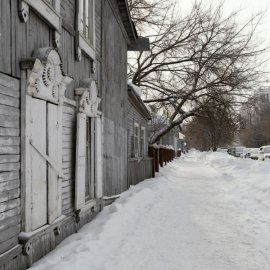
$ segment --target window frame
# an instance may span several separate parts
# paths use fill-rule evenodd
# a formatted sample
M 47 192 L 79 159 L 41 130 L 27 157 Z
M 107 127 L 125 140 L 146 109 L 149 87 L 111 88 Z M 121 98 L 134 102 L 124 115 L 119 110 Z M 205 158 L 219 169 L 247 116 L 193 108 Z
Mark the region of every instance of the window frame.
M 39 14 L 45 19 L 47 23 L 60 33 L 61 31 L 62 23 L 61 25 L 60 5 L 60 1 L 62 0 L 56 0 L 52 1 L 52 5 L 46 0 L 21 0 L 25 7 L 25 5 L 27 5 L 34 9 Z M 29 15 L 29 10 L 28 13 Z
M 75 182 L 75 207 L 76 211 L 83 212 L 87 211 L 91 208 L 96 205 L 96 203 L 103 195 L 102 159 L 103 153 L 102 145 L 103 141 L 103 120 L 102 113 L 98 110 L 98 106 L 101 100 L 97 95 L 98 91 L 94 80 L 90 80 L 88 88 L 75 88 L 75 95 L 79 95 L 79 110 L 77 114 L 77 125 L 76 148 Z M 94 184 L 92 181 L 92 190 L 90 189 L 90 195 L 86 194 L 87 167 L 86 141 L 87 143 L 87 118 L 90 118 L 91 128 L 93 132 L 90 141 L 91 146 L 93 146 L 90 152 L 90 166 L 95 169 L 87 172 L 90 176 L 90 181 L 94 178 Z
M 94 117 L 87 117 L 86 120 L 86 167 L 85 184 L 88 184 L 88 191 L 86 187 L 85 192 L 85 203 L 96 198 L 95 190 L 96 180 L 96 169 L 95 162 L 97 157 L 96 148 L 96 142 L 97 144 L 96 135 L 96 122 Z
M 81 1 L 84 3 L 89 0 L 77 0 L 76 3 L 76 8 L 77 12 L 76 17 L 77 15 L 76 26 L 76 47 L 77 53 L 76 51 L 77 60 L 80 61 L 81 59 L 81 51 L 82 51 L 88 55 L 94 62 L 96 58 L 95 54 L 96 44 L 96 40 L 95 29 L 96 31 L 95 22 L 95 14 L 96 0 L 91 0 L 92 2 L 92 17 L 91 19 L 89 15 L 89 32 L 90 30 L 90 22 L 92 18 L 92 31 L 93 35 L 92 39 L 92 43 L 91 45 L 91 40 L 89 39 L 84 35 L 81 22 L 82 22 L 82 14 L 86 14 L 80 10 L 82 9 Z M 89 5 L 89 9 L 91 8 Z M 82 5 L 85 6 L 84 4 Z
M 146 142 L 146 130 L 145 126 L 141 126 L 140 131 L 140 155 L 141 157 L 145 156 Z M 142 141 L 142 137 L 143 139 L 143 144 Z M 142 136 L 143 134 L 143 138 Z
M 139 123 L 134 121 L 133 128 L 133 145 L 134 145 L 133 147 L 134 157 L 137 158 L 140 156 L 140 125 Z M 138 130 L 138 135 L 136 135 L 135 130 L 136 127 Z M 137 149 L 136 146 L 136 140 L 137 142 Z

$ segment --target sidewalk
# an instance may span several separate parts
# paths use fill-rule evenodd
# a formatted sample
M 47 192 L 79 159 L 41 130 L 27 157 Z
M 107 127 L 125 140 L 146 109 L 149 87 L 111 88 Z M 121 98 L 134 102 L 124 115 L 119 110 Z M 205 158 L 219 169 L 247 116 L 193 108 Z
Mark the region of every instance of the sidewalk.
M 222 270 L 269 270 L 270 260 L 270 191 L 269 164 L 250 160 L 239 160 L 225 154 L 191 152 L 183 158 L 174 161 L 161 170 L 158 178 L 148 180 L 132 188 L 121 196 L 113 205 L 106 207 L 98 217 L 91 223 L 82 228 L 79 233 L 68 238 L 54 251 L 31 268 L 41 270 L 80 270 L 84 269 L 93 270 Z

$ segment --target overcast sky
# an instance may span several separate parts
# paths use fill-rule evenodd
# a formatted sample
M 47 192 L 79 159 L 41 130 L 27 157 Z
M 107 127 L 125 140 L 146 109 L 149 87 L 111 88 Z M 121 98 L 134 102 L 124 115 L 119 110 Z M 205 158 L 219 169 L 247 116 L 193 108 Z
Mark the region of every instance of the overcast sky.
M 224 4 L 225 12 L 229 13 L 233 11 L 241 9 L 242 11 L 239 16 L 239 23 L 240 23 L 252 15 L 256 14 L 256 13 L 261 11 L 265 12 L 265 14 L 261 25 L 259 29 L 261 38 L 266 41 L 265 45 L 270 47 L 270 0 L 224 0 Z M 191 6 L 194 0 L 179 0 L 179 6 L 182 11 L 183 12 L 187 11 Z M 218 3 L 218 0 L 202 0 L 203 2 L 208 3 Z M 270 61 L 266 66 L 267 71 L 270 72 Z M 270 58 L 270 55 L 266 58 Z

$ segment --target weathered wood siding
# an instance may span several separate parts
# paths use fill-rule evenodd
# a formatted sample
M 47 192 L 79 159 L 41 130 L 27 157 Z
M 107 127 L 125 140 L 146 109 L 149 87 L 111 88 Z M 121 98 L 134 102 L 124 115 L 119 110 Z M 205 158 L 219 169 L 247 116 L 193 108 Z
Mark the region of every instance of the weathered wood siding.
M 22 23 L 19 18 L 17 1 L 11 0 L 6 0 L 0 2 L 0 34 L 1 32 L 0 41 L 0 71 L 15 77 L 20 77 L 20 58 L 31 57 L 33 51 L 41 47 L 52 47 L 52 32 L 46 23 L 42 20 L 30 9 L 29 20 L 27 23 Z
M 104 117 L 104 138 L 106 138 L 103 148 L 104 160 L 103 174 L 104 188 L 104 195 L 109 196 L 118 194 L 127 189 L 127 118 L 126 114 L 127 98 L 127 88 L 126 84 L 127 72 L 127 42 L 125 39 L 121 26 L 119 16 L 119 12 L 115 7 L 115 1 L 109 0 L 104 2 L 103 13 L 103 22 L 104 28 L 103 43 L 103 70 L 102 74 L 103 78 L 102 97 L 102 109 Z
M 34 248 L 29 258 L 21 254 L 21 246 L 15 251 L 10 249 L 17 245 L 21 221 L 21 208 L 20 199 L 21 195 L 20 162 L 20 91 L 19 87 L 21 74 L 20 64 L 21 58 L 29 58 L 36 49 L 43 47 L 53 47 L 53 30 L 48 23 L 30 8 L 29 19 L 26 23 L 21 22 L 18 15 L 18 1 L 12 0 L 0 1 L 0 269 L 24 269 L 39 258 L 43 256 L 55 247 L 64 238 L 74 232 L 85 223 L 89 222 L 100 209 L 99 207 L 82 218 L 80 222 L 76 223 L 74 215 L 74 186 L 76 123 L 77 108 L 66 103 L 63 110 L 63 121 L 62 168 L 64 175 L 62 186 L 62 214 L 68 216 L 68 222 L 62 225 L 62 233 L 56 237 L 52 231 L 44 233 L 41 238 L 33 240 Z M 61 0 L 61 7 L 62 27 L 59 53 L 62 59 L 64 73 L 73 78 L 73 82 L 68 88 L 66 94 L 67 98 L 74 100 L 74 88 L 79 86 L 80 80 L 89 78 L 91 74 L 91 59 L 84 53 L 80 62 L 76 60 L 75 33 L 75 22 L 76 18 L 75 0 Z M 101 36 L 102 31 L 101 14 L 102 0 L 96 0 L 96 7 L 96 75 L 100 91 L 101 85 L 101 46 Z M 3 76 L 12 83 L 5 85 L 2 80 Z M 10 254 L 3 253 L 9 250 Z
M 14 247 L 18 242 L 17 236 L 20 231 L 20 222 L 21 224 L 20 209 L 21 202 L 20 199 L 20 109 L 19 111 L 20 103 L 20 81 L 4 74 L 0 73 L 0 255 L 9 249 Z
M 62 134 L 63 132 L 62 154 L 63 154 L 62 159 L 62 167 L 64 178 L 62 184 L 62 210 L 63 214 L 67 215 L 72 213 L 74 209 L 74 199 L 75 177 L 75 168 L 74 163 L 75 165 L 76 150 L 75 146 L 76 138 L 76 107 L 65 104 L 63 110 L 63 127 Z
M 149 120 L 144 117 L 139 111 L 138 108 L 135 107 L 130 100 L 129 100 L 127 108 L 128 124 L 128 156 L 130 159 L 132 152 L 131 154 L 132 148 L 132 136 L 134 133 L 134 122 L 138 123 L 141 126 L 145 127 L 145 150 L 143 155 L 146 156 L 147 156 L 148 141 L 147 142 L 148 136 L 148 124 Z
M 135 159 L 129 159 L 128 164 L 128 187 L 131 185 L 135 185 L 141 182 L 146 179 L 151 178 L 152 178 L 152 158 L 146 157 L 141 160 Z
M 148 150 L 148 142 L 147 140 L 148 136 L 148 132 L 147 128 L 148 124 L 148 120 L 133 103 L 129 97 L 128 102 L 127 110 L 128 124 L 128 187 L 131 185 L 135 185 L 144 180 L 152 177 L 152 158 L 148 158 L 147 148 Z M 132 158 L 132 142 L 134 131 L 134 122 L 138 123 L 141 126 L 145 127 L 145 147 L 144 152 L 141 157 L 137 158 Z

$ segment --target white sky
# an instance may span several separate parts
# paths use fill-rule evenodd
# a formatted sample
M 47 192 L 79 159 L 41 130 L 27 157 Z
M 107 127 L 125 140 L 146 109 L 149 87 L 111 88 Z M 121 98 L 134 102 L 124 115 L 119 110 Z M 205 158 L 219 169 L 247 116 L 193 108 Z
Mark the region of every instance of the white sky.
M 224 4 L 225 12 L 229 13 L 233 11 L 241 9 L 243 11 L 239 15 L 239 23 L 244 20 L 261 11 L 265 12 L 263 20 L 259 28 L 259 32 L 260 40 L 265 40 L 265 46 L 270 47 L 270 0 L 224 0 Z M 179 6 L 181 11 L 184 12 L 190 8 L 194 2 L 194 0 L 179 0 Z M 221 1 L 217 0 L 202 0 L 203 2 L 208 3 L 217 3 Z M 265 65 L 265 69 L 270 73 L 270 61 Z M 270 53 L 268 53 L 266 58 L 270 58 Z M 270 79 L 270 74 L 269 77 Z

